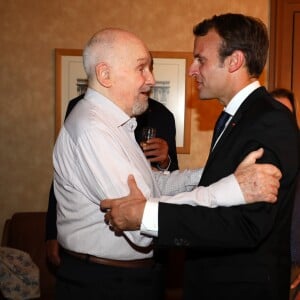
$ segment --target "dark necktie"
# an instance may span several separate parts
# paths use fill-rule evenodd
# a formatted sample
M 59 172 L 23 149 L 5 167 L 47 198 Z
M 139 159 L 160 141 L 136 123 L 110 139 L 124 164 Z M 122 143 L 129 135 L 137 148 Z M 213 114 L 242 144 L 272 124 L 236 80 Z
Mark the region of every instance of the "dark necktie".
M 213 135 L 211 147 L 212 145 L 212 149 L 219 136 L 222 132 L 224 129 L 226 123 L 231 116 L 230 114 L 224 111 L 223 110 L 219 117 L 217 121 L 215 126 Z

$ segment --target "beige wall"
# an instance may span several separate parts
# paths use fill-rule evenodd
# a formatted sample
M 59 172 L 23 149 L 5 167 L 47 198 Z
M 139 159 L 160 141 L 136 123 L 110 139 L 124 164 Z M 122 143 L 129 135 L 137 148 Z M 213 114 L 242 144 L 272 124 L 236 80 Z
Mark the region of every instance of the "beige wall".
M 269 15 L 269 0 L 224 0 L 210 1 L 188 0 L 92 0 L 88 1 L 80 0 L 17 0 L 13 1 L 0 1 L 0 20 L 1 24 L 0 45 L 0 89 L 1 93 L 0 126 L 0 232 L 1 237 L 4 220 L 17 211 L 33 211 L 46 210 L 49 188 L 52 176 L 52 168 L 51 157 L 54 141 L 55 70 L 54 48 L 82 48 L 91 34 L 102 27 L 115 26 L 131 30 L 143 38 L 152 51 L 192 51 L 193 42 L 192 27 L 203 18 L 226 12 L 240 12 L 256 16 L 268 23 Z M 191 154 L 179 155 L 181 168 L 201 166 L 205 161 L 212 131 L 200 131 L 199 102 L 195 99 L 192 104 L 191 143 Z

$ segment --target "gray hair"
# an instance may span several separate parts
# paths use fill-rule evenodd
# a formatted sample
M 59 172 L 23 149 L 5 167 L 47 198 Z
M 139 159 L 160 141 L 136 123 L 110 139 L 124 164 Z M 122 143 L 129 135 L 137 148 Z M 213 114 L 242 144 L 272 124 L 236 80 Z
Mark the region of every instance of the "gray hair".
M 89 80 L 93 78 L 95 74 L 95 69 L 96 65 L 103 61 L 108 59 L 112 49 L 114 48 L 114 41 L 116 40 L 116 36 L 120 31 L 120 29 L 108 28 L 97 32 L 93 35 L 87 43 L 83 51 L 83 65 L 86 73 Z

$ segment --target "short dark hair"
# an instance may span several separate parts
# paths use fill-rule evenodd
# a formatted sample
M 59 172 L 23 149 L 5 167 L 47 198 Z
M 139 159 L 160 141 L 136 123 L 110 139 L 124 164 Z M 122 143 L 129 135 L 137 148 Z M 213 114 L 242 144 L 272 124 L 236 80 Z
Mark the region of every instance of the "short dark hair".
M 222 63 L 226 57 L 231 55 L 234 51 L 239 50 L 244 53 L 249 74 L 257 78 L 260 76 L 266 63 L 269 46 L 268 32 L 265 24 L 259 19 L 249 16 L 238 14 L 229 13 L 217 16 L 216 15 L 209 19 L 206 19 L 195 26 L 193 32 L 196 37 L 206 35 L 210 30 L 214 30 L 218 33 L 222 40 L 222 43 L 219 50 L 219 55 Z

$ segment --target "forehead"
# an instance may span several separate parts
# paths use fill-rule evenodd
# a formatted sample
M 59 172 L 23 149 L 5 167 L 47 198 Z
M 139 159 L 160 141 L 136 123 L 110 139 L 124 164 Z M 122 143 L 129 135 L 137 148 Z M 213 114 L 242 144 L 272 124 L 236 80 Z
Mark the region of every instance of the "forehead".
M 194 42 L 194 54 L 195 56 L 202 55 L 200 56 L 205 56 L 211 53 L 218 53 L 218 51 L 222 41 L 218 33 L 214 30 L 210 30 L 205 36 L 196 36 Z
M 149 51 L 143 43 L 139 41 L 134 41 L 131 43 L 123 44 L 122 49 L 119 50 L 122 51 L 122 56 L 125 62 L 128 62 L 137 64 L 146 63 L 150 63 L 151 59 Z

